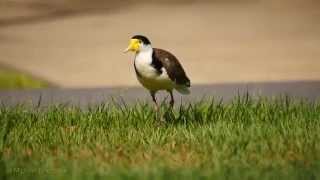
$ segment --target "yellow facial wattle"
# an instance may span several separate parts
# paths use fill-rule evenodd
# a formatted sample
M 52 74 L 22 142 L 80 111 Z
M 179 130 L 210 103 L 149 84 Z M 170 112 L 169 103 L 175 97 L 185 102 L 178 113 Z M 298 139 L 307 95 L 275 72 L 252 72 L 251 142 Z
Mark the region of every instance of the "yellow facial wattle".
M 133 51 L 134 52 L 138 52 L 140 48 L 140 41 L 137 39 L 131 39 L 128 47 L 124 52 Z

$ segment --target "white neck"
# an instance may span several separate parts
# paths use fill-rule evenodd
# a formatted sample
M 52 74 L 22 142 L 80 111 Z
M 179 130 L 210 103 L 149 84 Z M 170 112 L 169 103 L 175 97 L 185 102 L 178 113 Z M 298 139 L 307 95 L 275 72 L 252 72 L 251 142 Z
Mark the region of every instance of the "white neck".
M 140 48 L 140 52 L 149 52 L 153 50 L 151 45 L 149 44 L 150 45 L 146 45 L 142 44 Z
M 136 53 L 136 55 L 135 59 L 139 61 L 144 61 L 146 63 L 151 63 L 152 61 L 152 57 L 153 49 L 151 45 L 142 45 L 142 47 L 141 47 L 139 52 Z

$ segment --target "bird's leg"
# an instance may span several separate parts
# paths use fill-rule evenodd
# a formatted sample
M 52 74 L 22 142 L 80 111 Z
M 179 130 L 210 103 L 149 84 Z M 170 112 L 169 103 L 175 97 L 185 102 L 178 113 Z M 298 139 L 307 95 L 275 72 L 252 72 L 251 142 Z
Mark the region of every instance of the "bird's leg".
M 173 92 L 172 91 L 168 91 L 170 95 L 170 99 L 171 97 L 170 102 L 170 107 L 173 108 L 174 106 L 174 99 Z
M 154 91 L 150 91 L 150 93 L 152 97 L 153 103 L 154 101 L 156 111 L 160 110 L 159 109 L 159 106 L 156 100 L 155 93 Z
M 161 110 L 156 100 L 155 93 L 156 92 L 150 91 L 150 93 L 152 97 L 152 99 L 155 105 L 156 114 L 156 118 L 159 120 L 161 121 L 159 122 L 165 122 L 165 119 L 162 117 Z

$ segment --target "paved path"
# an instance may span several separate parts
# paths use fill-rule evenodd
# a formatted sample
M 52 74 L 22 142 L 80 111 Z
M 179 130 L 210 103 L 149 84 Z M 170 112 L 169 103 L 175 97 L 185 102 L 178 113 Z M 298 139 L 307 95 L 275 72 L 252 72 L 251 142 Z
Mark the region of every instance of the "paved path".
M 49 105 L 60 104 L 73 105 L 81 107 L 87 107 L 91 105 L 95 105 L 114 101 L 121 104 L 122 100 L 127 103 L 142 102 L 152 102 L 146 90 L 139 88 L 120 87 L 116 88 L 106 88 L 84 89 L 49 89 L 39 90 L 17 91 L 0 91 L 0 101 L 4 106 L 22 104 L 45 107 Z M 284 95 L 288 95 L 291 97 L 313 101 L 319 100 L 320 96 L 320 81 L 312 81 L 308 82 L 284 82 L 276 83 L 272 82 L 268 83 L 249 83 L 243 84 L 239 83 L 208 85 L 199 85 L 192 87 L 191 94 L 187 96 L 182 96 L 176 93 L 175 92 L 175 97 L 178 104 L 181 102 L 183 103 L 199 101 L 205 97 L 213 97 L 219 100 L 221 99 L 227 102 L 230 99 L 239 95 L 243 95 L 248 92 L 251 96 L 256 97 L 260 96 L 267 97 L 274 97 Z M 167 95 L 161 92 L 158 97 L 159 99 L 163 100 Z
M 154 46 L 167 49 L 176 54 L 184 66 L 194 84 L 261 82 L 302 81 L 316 81 L 320 79 L 320 18 L 319 3 L 312 1 L 265 1 L 247 1 L 240 3 L 171 3 L 126 5 L 122 4 L 121 8 L 87 12 L 58 16 L 54 18 L 44 18 L 34 19 L 25 23 L 4 21 L 0 26 L 0 63 L 25 71 L 54 83 L 59 86 L 72 88 L 87 87 L 136 86 L 137 82 L 132 64 L 133 54 L 123 54 L 122 50 L 127 46 L 128 40 L 133 34 L 146 34 L 152 41 Z M 28 13 L 21 10 L 15 13 Z M 1 11 L 0 16 L 5 12 Z

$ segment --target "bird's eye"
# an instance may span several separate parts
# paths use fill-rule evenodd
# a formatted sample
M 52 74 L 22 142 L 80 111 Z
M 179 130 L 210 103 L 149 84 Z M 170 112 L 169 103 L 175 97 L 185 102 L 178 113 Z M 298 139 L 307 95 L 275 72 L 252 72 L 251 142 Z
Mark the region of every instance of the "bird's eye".
M 141 40 L 138 41 L 140 45 L 142 42 Z

